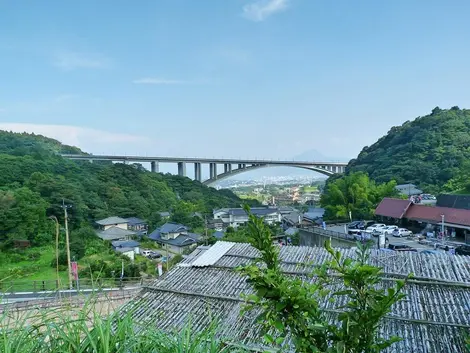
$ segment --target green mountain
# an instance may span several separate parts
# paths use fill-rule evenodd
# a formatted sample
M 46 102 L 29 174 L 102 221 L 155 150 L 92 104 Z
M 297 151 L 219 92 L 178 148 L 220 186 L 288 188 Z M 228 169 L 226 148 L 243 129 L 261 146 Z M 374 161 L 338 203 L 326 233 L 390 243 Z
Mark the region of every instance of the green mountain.
M 412 121 L 407 121 L 400 126 L 392 127 L 388 133 L 371 146 L 364 147 L 357 159 L 351 160 L 347 168 L 349 172 L 363 171 L 368 173 L 371 178 L 378 182 L 387 182 L 395 178 L 398 184 L 405 183 L 414 183 L 425 191 L 432 193 L 437 193 L 441 191 L 454 191 L 466 188 L 466 181 L 470 175 L 470 170 L 468 166 L 470 159 L 470 110 L 454 107 L 448 110 L 442 110 L 436 106 L 430 115 L 419 117 Z
M 160 221 L 158 211 L 172 211 L 180 219 L 188 219 L 188 215 L 193 212 L 209 213 L 214 208 L 233 206 L 239 206 L 242 201 L 229 190 L 218 191 L 186 178 L 149 172 L 138 164 L 131 165 L 78 161 L 72 161 L 62 158 L 58 153 L 83 153 L 80 149 L 62 144 L 55 140 L 32 134 L 20 134 L 0 131 L 0 239 L 27 239 L 38 245 L 50 238 L 52 224 L 48 216 L 55 215 L 61 222 L 63 218 L 62 199 L 73 206 L 70 210 L 70 225 L 72 230 L 92 225 L 95 220 L 114 215 L 125 217 L 135 216 L 148 220 L 152 226 Z

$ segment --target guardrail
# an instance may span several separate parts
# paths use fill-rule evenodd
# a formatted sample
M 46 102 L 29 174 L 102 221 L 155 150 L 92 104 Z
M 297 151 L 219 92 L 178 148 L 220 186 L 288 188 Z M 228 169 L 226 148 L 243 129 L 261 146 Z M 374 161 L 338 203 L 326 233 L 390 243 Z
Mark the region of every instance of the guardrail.
M 28 310 L 32 308 L 39 309 L 48 309 L 61 307 L 66 305 L 68 307 L 83 307 L 88 304 L 92 305 L 96 303 L 107 302 L 119 302 L 131 299 L 139 293 L 140 289 L 132 289 L 125 289 L 106 292 L 95 292 L 91 297 L 79 296 L 74 296 L 52 297 L 31 300 L 19 301 L 0 303 L 0 315 L 6 311 L 11 312 L 12 310 L 19 311 Z
M 0 293 L 11 293 L 30 292 L 34 293 L 50 291 L 69 290 L 69 289 L 78 290 L 92 289 L 115 288 L 120 288 L 132 286 L 142 286 L 150 280 L 136 277 L 130 278 L 101 278 L 93 279 L 87 278 L 79 279 L 78 282 L 74 280 L 72 283 L 72 288 L 69 288 L 68 281 L 46 280 L 6 280 L 0 281 Z M 151 282 L 154 279 L 150 279 Z
M 334 238 L 336 239 L 349 241 L 356 242 L 356 236 L 352 234 L 343 233 L 335 231 L 330 230 L 326 230 L 320 227 L 314 227 L 311 226 L 307 227 L 303 227 L 300 229 L 324 236 Z

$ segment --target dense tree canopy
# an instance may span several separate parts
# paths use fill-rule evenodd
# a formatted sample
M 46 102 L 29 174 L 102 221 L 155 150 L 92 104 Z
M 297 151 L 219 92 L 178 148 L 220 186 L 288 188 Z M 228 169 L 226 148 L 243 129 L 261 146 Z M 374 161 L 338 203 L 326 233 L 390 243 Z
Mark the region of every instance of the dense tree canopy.
M 353 219 L 370 219 L 373 215 L 375 209 L 378 204 L 384 197 L 393 196 L 397 196 L 397 191 L 395 190 L 396 182 L 392 180 L 387 183 L 378 184 L 369 178 L 368 175 L 362 172 L 356 172 L 333 179 L 326 184 L 325 191 L 321 198 L 321 204 L 325 209 L 325 219 L 348 219 L 350 214 Z
M 28 239 L 34 243 L 42 233 L 53 234 L 53 226 L 48 216 L 55 215 L 61 223 L 63 219 L 62 200 L 74 206 L 70 209 L 70 226 L 72 233 L 79 228 L 92 225 L 96 220 L 114 215 L 124 217 L 136 216 L 150 221 L 152 227 L 160 222 L 159 211 L 175 211 L 175 220 L 187 220 L 190 212 L 210 213 L 213 208 L 240 206 L 241 200 L 229 190 L 218 191 L 186 178 L 149 172 L 140 165 L 129 165 L 100 162 L 71 161 L 61 157 L 58 153 L 82 153 L 79 149 L 61 144 L 57 141 L 32 134 L 19 134 L 0 131 L 0 238 Z M 77 246 L 77 256 L 83 253 L 81 247 Z M 192 223 L 200 224 L 202 220 L 198 219 Z
M 372 179 L 378 182 L 387 182 L 395 178 L 398 184 L 405 183 L 414 183 L 424 190 L 433 193 L 439 192 L 448 181 L 454 178 L 460 178 L 460 183 L 447 185 L 446 191 L 462 187 L 462 171 L 466 176 L 470 176 L 469 172 L 461 170 L 470 160 L 470 110 L 454 107 L 448 110 L 434 109 L 430 115 L 419 117 L 413 121 L 408 121 L 400 126 L 394 127 L 383 137 L 369 147 L 364 147 L 358 157 L 349 163 L 348 170 L 352 172 L 357 171 L 367 172 Z

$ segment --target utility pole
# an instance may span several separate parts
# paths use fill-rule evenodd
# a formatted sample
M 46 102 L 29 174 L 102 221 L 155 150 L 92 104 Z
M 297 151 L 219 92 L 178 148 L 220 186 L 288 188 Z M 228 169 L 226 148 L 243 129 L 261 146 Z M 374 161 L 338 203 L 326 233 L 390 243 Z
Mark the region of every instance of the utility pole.
M 445 241 L 445 224 L 444 226 L 445 220 L 445 215 L 441 215 L 442 220 L 441 225 L 442 242 L 443 244 Z
M 60 230 L 59 223 L 57 217 L 53 215 L 53 216 L 48 217 L 55 222 L 56 240 L 56 245 L 55 249 L 56 255 L 56 269 L 57 283 L 57 287 L 59 299 L 60 301 L 61 293 L 60 279 L 59 272 L 59 234 Z
M 208 234 L 207 221 L 207 217 L 205 214 L 205 244 L 207 247 L 208 243 Z
M 165 243 L 166 253 L 166 270 L 168 273 L 169 269 L 169 257 L 168 244 Z
M 66 245 L 67 263 L 68 271 L 69 289 L 73 289 L 73 281 L 71 267 L 70 243 L 69 239 L 68 222 L 68 216 L 67 209 L 72 207 L 72 205 L 66 205 L 64 199 L 63 200 L 62 207 L 64 211 L 65 228 L 66 238 Z

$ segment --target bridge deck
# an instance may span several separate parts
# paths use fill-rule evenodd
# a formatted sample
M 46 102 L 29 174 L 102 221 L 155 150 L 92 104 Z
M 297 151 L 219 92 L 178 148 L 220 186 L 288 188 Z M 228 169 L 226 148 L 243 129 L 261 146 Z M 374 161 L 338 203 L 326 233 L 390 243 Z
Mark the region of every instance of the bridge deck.
M 236 159 L 214 158 L 179 157 L 146 156 L 104 155 L 88 155 L 66 154 L 62 154 L 63 157 L 76 160 L 99 160 L 122 161 L 147 162 L 151 162 L 155 161 L 162 162 L 175 163 L 179 162 L 198 163 L 236 164 L 250 164 L 273 165 L 314 166 L 346 166 L 348 162 L 333 162 L 311 161 L 278 160 L 254 159 Z

